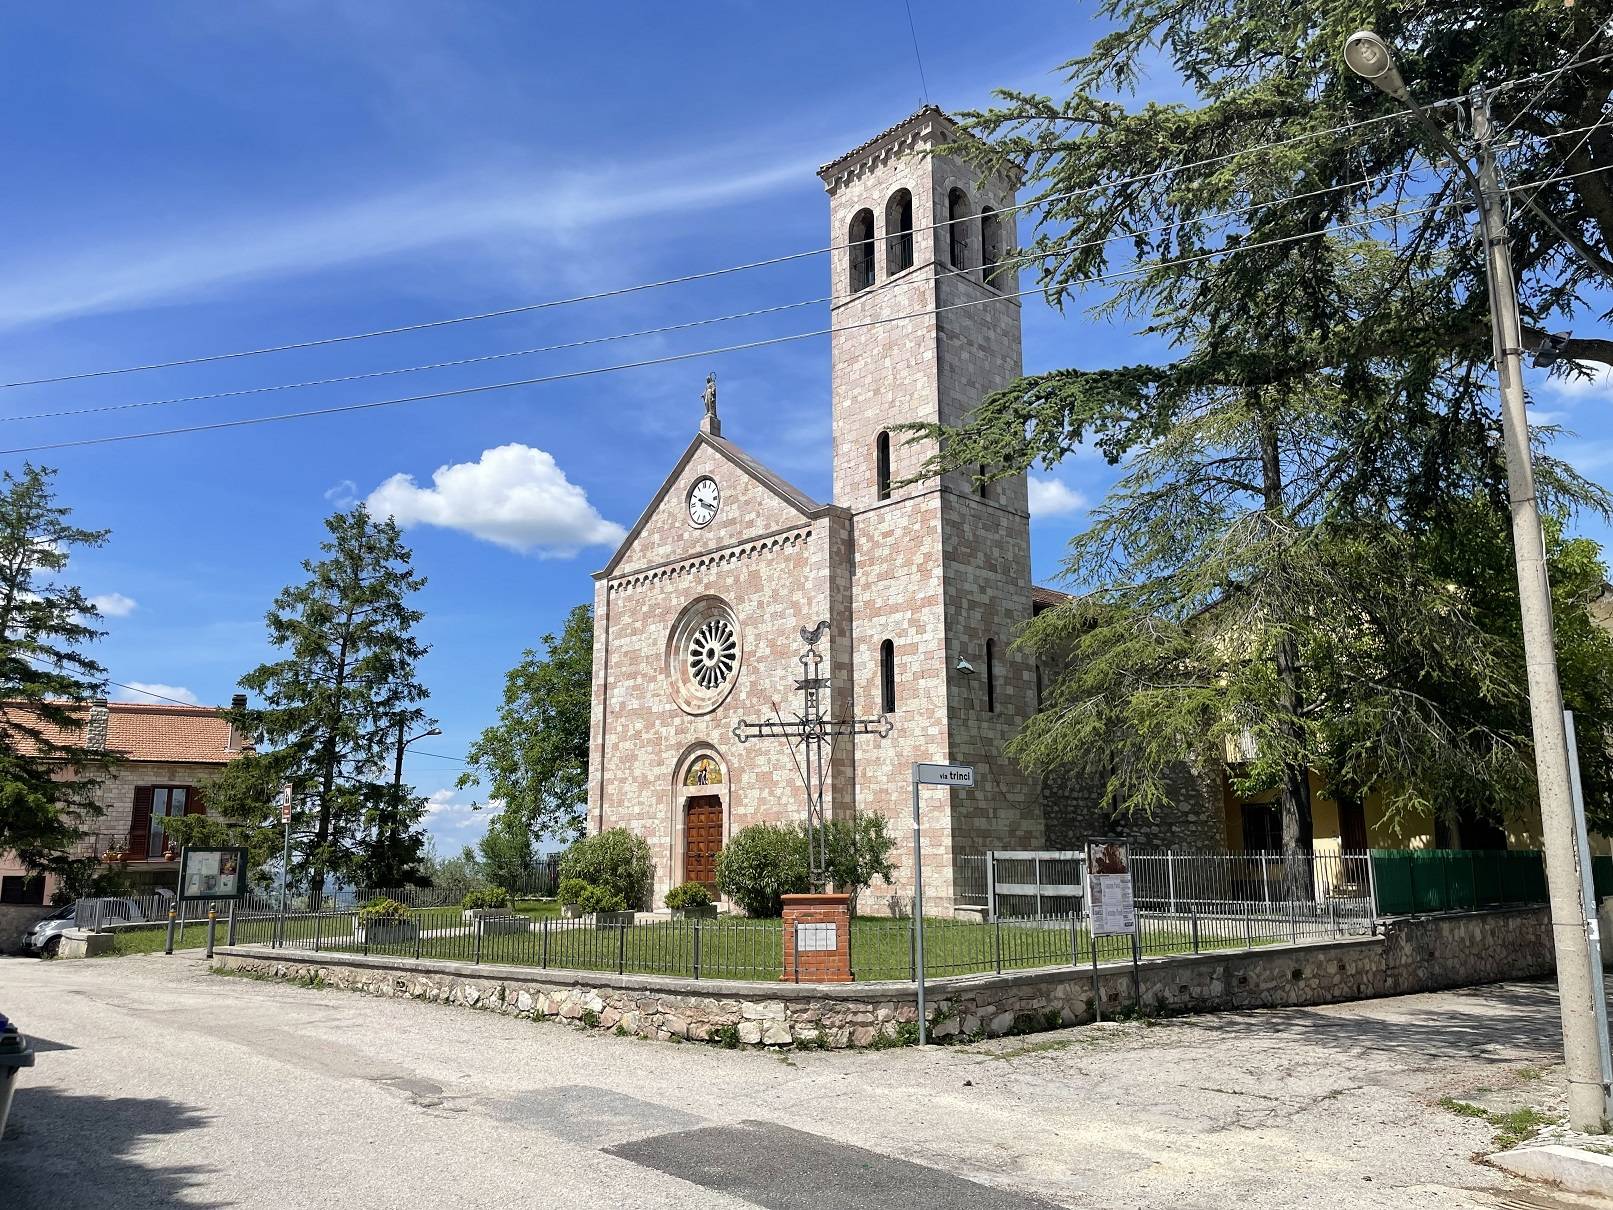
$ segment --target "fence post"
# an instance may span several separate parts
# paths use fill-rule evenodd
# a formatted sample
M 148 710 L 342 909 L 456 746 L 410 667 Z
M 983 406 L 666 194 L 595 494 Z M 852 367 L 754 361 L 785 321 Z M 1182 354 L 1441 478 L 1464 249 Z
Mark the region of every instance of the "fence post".
M 417 924 L 415 939 L 414 956 L 417 961 L 420 959 L 422 951 L 422 938 L 421 933 L 422 931 Z
M 1297 943 L 1297 928 L 1296 905 L 1291 899 L 1288 904 L 1288 910 L 1290 926 L 1291 943 Z
M 1366 866 L 1367 870 L 1371 935 L 1376 936 L 1379 911 L 1378 894 L 1375 867 L 1372 850 L 1368 848 L 1366 858 Z
M 1078 921 L 1080 914 L 1076 911 L 1072 911 L 1070 918 L 1070 930 L 1071 958 L 1072 966 L 1079 966 Z
M 1002 974 L 1001 945 L 1001 924 L 998 920 L 994 921 L 993 944 L 995 969 L 997 974 Z
M 229 907 L 226 934 L 226 944 L 233 947 L 236 943 L 236 901 L 232 900 Z
M 483 933 L 482 926 L 482 917 L 478 915 L 473 918 L 473 964 L 479 964 L 481 960 L 482 937 Z M 420 931 L 417 927 L 417 945 Z
M 1168 888 L 1169 910 L 1174 915 L 1177 910 L 1174 874 L 1174 864 L 1173 851 L 1167 848 L 1166 855 L 1166 863 Z
M 314 952 L 318 953 L 321 947 L 322 936 L 322 914 L 316 914 L 314 922 Z
M 1190 915 L 1192 946 L 1192 952 L 1198 955 L 1200 947 L 1199 921 L 1195 908 L 1190 905 Z
M 622 924 L 618 926 L 619 930 L 618 947 L 618 974 L 625 974 L 625 942 L 628 925 Z
M 549 919 L 545 916 L 541 921 L 541 956 L 540 969 L 547 969 L 549 964 Z
M 1252 926 L 1252 915 L 1248 909 L 1249 905 L 1245 905 L 1244 917 L 1245 921 L 1246 949 L 1253 949 Z
M 698 916 L 693 923 L 693 979 L 700 980 L 702 946 L 702 929 Z
M 1035 913 L 1038 920 L 1042 920 L 1041 871 L 1041 856 L 1033 858 L 1033 873 L 1035 888 Z
M 997 907 L 995 857 L 995 850 L 988 850 L 985 855 L 986 865 L 986 879 L 987 919 L 993 921 L 997 920 Z
M 1269 910 L 1270 902 L 1269 860 L 1265 851 L 1261 851 L 1261 877 L 1263 901 Z

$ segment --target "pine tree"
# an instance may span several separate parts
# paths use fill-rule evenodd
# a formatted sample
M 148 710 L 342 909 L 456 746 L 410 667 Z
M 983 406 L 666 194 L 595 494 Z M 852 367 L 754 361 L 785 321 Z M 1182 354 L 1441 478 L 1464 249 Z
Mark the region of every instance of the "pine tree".
M 51 483 L 54 471 L 25 464 L 19 476 L 7 471 L 0 478 L 0 698 L 6 705 L 0 716 L 0 851 L 13 850 L 28 868 L 81 879 L 92 862 L 72 856 L 75 843 L 84 835 L 81 824 L 102 814 L 94 791 L 107 756 L 70 737 L 84 736 L 89 699 L 101 692 L 105 670 L 81 649 L 105 633 L 94 626 L 100 614 L 77 587 L 62 580 L 72 549 L 103 546 L 109 531 L 82 529 L 70 523 L 71 510 L 56 503 Z
M 1342 68 L 1340 46 L 1362 19 L 1359 7 L 1333 3 L 1299 14 L 1254 1 L 1112 0 L 1104 9 L 1117 28 L 1065 67 L 1071 91 L 1062 99 L 1003 92 L 1000 106 L 965 117 L 971 138 L 957 149 L 986 171 L 1012 161 L 1029 168 L 1025 196 L 1045 199 L 1027 253 L 1054 305 L 1078 303 L 1083 284 L 1134 256 L 1140 267 L 1092 302 L 1099 317 L 1135 316 L 1168 356 L 1146 365 L 1039 373 L 992 395 L 963 426 L 922 430 L 944 446 L 929 472 L 991 464 L 1005 474 L 1057 462 L 1078 446 L 1095 447 L 1125 472 L 1071 546 L 1064 571 L 1080 598 L 1035 620 L 1025 638 L 1059 673 L 1014 750 L 1032 767 L 1076 764 L 1107 777 L 1110 807 L 1150 812 L 1167 801 L 1166 767 L 1182 759 L 1217 768 L 1231 755 L 1240 792 L 1275 791 L 1290 853 L 1310 844 L 1310 769 L 1341 794 L 1381 791 L 1391 814 L 1434 806 L 1448 815 L 1479 786 L 1488 813 L 1521 804 L 1531 778 L 1518 652 L 1486 620 L 1516 607 L 1434 552 L 1480 508 L 1486 528 L 1505 516 L 1504 470 L 1493 393 L 1482 252 L 1473 247 L 1465 196 L 1403 176 L 1428 154 L 1415 122 L 1390 118 L 1340 134 L 1334 130 L 1384 115 L 1384 100 Z M 1607 3 L 1541 10 L 1476 0 L 1453 7 L 1418 1 L 1379 14 L 1409 76 L 1428 100 L 1557 64 L 1607 16 Z M 1531 344 L 1582 306 L 1576 291 L 1596 274 L 1575 249 L 1607 268 L 1613 212 L 1595 175 L 1545 188 L 1536 198 L 1557 226 L 1520 210 L 1515 226 Z M 1536 88 L 1498 94 L 1495 117 L 1541 135 L 1595 121 L 1613 85 L 1613 65 L 1602 63 L 1549 78 L 1530 112 L 1521 109 Z M 1558 460 L 1536 458 L 1542 505 L 1562 521 L 1581 508 L 1607 514 L 1610 496 Z M 1121 94 L 1160 67 L 1174 68 L 1195 95 L 1188 103 L 1128 105 Z M 1561 148 L 1529 141 L 1515 155 L 1517 175 L 1552 175 Z M 1607 361 L 1613 343 L 1576 337 L 1564 356 Z M 1613 133 L 1595 136 L 1578 155 L 1607 162 Z M 1123 243 L 1092 238 L 1136 231 Z
M 475 786 L 485 777 L 490 782 L 491 798 L 503 801 L 503 818 L 523 821 L 533 838 L 570 842 L 585 832 L 592 687 L 593 621 L 591 606 L 579 605 L 568 614 L 562 633 L 543 635 L 545 656 L 528 649 L 508 674 L 498 723 L 486 729 L 468 752 L 470 769 L 458 779 L 461 787 Z
M 394 795 L 391 773 L 398 727 L 416 728 L 426 719 L 420 704 L 428 695 L 416 678 L 416 665 L 428 649 L 410 633 L 423 615 L 408 605 L 409 596 L 424 586 L 394 520 L 376 521 L 363 505 L 326 519 L 330 539 L 320 545 L 325 557 L 303 562 L 309 578 L 280 592 L 266 618 L 269 640 L 284 656 L 250 671 L 239 682 L 263 704 L 241 711 L 234 719 L 246 734 L 262 735 L 262 751 L 233 761 L 211 788 L 213 809 L 272 828 L 279 826 L 275 799 L 282 784 L 293 787 L 297 823 L 293 831 L 293 880 L 306 880 L 311 904 L 320 904 L 329 876 L 359 882 L 382 866 L 392 875 L 420 863 L 424 801 L 411 793 Z

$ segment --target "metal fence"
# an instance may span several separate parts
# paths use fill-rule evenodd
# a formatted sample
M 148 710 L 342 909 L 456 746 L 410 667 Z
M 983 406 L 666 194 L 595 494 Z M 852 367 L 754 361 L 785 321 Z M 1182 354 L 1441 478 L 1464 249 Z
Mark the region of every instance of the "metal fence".
M 1171 914 L 1243 915 L 1255 904 L 1268 914 L 1289 903 L 1335 903 L 1334 912 L 1355 915 L 1371 914 L 1373 863 L 1367 852 L 1286 855 L 1282 852 L 1220 853 L 1132 850 L 1131 865 L 1135 900 L 1139 910 Z M 984 908 L 989 919 L 1064 916 L 1084 910 L 1085 854 L 1076 850 L 1000 851 L 958 857 L 954 864 L 954 902 L 960 906 Z

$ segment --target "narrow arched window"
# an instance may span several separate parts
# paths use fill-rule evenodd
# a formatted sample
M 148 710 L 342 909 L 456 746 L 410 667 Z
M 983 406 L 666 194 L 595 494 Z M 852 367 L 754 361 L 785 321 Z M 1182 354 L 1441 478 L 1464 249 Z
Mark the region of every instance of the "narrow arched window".
M 875 277 L 874 258 L 874 216 L 872 210 L 864 209 L 857 212 L 851 219 L 849 241 L 850 290 L 855 293 L 872 285 Z
M 1038 660 L 1035 665 L 1035 679 L 1036 707 L 1040 711 L 1044 705 L 1044 686 L 1042 669 Z
M 990 485 L 987 478 L 988 470 L 987 464 L 978 464 L 978 476 L 976 480 L 976 488 L 978 496 L 982 499 L 990 499 L 989 491 Z
M 896 708 L 894 646 L 892 640 L 887 639 L 880 645 L 880 690 L 881 712 L 886 714 L 893 713 Z
M 988 638 L 985 645 L 985 681 L 987 704 L 987 709 L 991 712 L 995 712 L 995 677 L 994 654 L 994 640 Z
M 892 195 L 886 207 L 887 256 L 887 274 L 894 274 L 912 266 L 914 257 L 913 228 L 913 209 L 912 194 L 904 187 Z
M 876 479 L 877 499 L 882 501 L 891 498 L 891 462 L 890 435 L 888 431 L 881 431 L 876 438 Z
M 981 258 L 982 280 L 989 284 L 1001 253 L 999 244 L 1000 238 L 1000 224 L 997 214 L 989 207 L 983 207 L 981 213 Z
M 953 268 L 962 269 L 967 267 L 967 219 L 969 215 L 969 205 L 967 195 L 959 188 L 952 188 L 948 196 L 949 262 Z

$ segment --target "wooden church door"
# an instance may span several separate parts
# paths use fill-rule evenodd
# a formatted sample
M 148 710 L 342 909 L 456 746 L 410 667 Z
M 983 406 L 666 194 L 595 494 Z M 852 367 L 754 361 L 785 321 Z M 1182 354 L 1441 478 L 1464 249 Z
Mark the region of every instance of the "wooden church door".
M 685 860 L 684 881 L 701 883 L 711 888 L 715 887 L 715 860 L 722 845 L 723 833 L 723 812 L 721 796 L 715 795 L 696 795 L 686 799 L 685 838 Z

